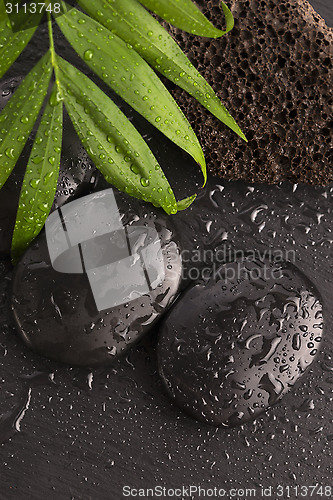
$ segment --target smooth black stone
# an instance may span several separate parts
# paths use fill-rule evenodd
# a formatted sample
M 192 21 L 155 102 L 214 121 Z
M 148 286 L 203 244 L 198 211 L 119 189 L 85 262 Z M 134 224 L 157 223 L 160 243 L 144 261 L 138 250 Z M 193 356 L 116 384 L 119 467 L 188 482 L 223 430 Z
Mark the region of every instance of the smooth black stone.
M 168 391 L 177 404 L 195 418 L 214 425 L 231 426 L 242 424 L 255 417 L 282 398 L 295 384 L 315 359 L 321 343 L 323 330 L 322 304 L 318 293 L 306 277 L 292 264 L 243 257 L 224 265 L 214 271 L 210 278 L 191 287 L 178 301 L 167 317 L 161 330 L 158 350 L 159 370 Z
M 82 145 L 72 125 L 67 113 L 64 113 L 63 136 L 62 153 L 60 165 L 59 176 L 55 198 L 51 211 L 77 196 L 85 194 L 92 190 L 98 180 L 101 176 L 89 158 Z M 12 237 L 18 205 L 21 187 L 33 141 L 32 135 L 28 140 L 16 165 L 0 192 L 0 254 L 3 257 L 9 256 Z M 0 111 L 2 110 L 21 81 L 21 77 L 17 77 L 1 81 L 0 88 Z M 36 124 L 33 131 L 38 129 Z
M 173 231 L 170 227 L 170 221 L 165 214 L 149 205 L 116 192 L 116 198 L 123 226 L 144 226 L 156 229 L 159 235 L 164 262 L 165 274 L 163 282 L 148 293 L 133 300 L 129 303 L 110 308 L 99 312 L 86 274 L 67 274 L 55 271 L 50 261 L 45 232 L 41 233 L 26 252 L 17 266 L 13 282 L 11 305 L 17 329 L 25 344 L 43 355 L 52 359 L 74 365 L 90 366 L 113 362 L 131 346 L 150 330 L 178 293 L 182 269 L 180 253 Z

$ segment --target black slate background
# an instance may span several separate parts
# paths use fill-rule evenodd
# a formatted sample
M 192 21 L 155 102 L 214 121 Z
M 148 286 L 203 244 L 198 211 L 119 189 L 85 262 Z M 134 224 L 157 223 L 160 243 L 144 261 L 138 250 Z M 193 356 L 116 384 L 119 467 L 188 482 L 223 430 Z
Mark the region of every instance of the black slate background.
M 282 497 L 276 494 L 278 484 L 293 487 L 318 483 L 332 486 L 333 406 L 332 312 L 333 270 L 332 250 L 333 214 L 332 188 L 311 188 L 299 186 L 293 194 L 293 186 L 249 187 L 242 183 L 225 183 L 211 179 L 208 187 L 193 208 L 177 217 L 175 222 L 182 234 L 182 245 L 206 244 L 210 236 L 205 231 L 207 221 L 212 220 L 212 229 L 217 234 L 220 228 L 227 225 L 238 246 L 264 246 L 272 243 L 270 231 L 277 229 L 280 242 L 296 250 L 298 263 L 315 283 L 324 297 L 327 324 L 325 345 L 319 358 L 311 371 L 295 390 L 255 422 L 238 429 L 226 430 L 199 424 L 174 407 L 165 393 L 156 371 L 155 345 L 156 331 L 111 368 L 94 370 L 64 367 L 33 354 L 22 345 L 13 328 L 8 306 L 11 275 L 9 263 L 0 263 L 0 415 L 0 499 L 118 499 L 122 498 L 122 487 L 126 484 L 136 487 L 153 487 L 160 484 L 170 488 L 193 484 L 204 487 L 235 488 L 256 488 L 259 499 L 261 486 L 274 486 L 273 498 L 288 498 L 286 488 Z M 263 216 L 268 226 L 261 232 L 249 223 L 250 208 L 263 202 L 269 207 Z M 312 5 L 333 25 L 332 0 L 319 0 Z M 302 495 L 293 488 L 289 498 L 310 498 Z M 284 224 L 286 214 L 290 214 L 289 225 Z M 324 215 L 318 225 L 317 213 Z M 16 428 L 19 419 L 20 433 Z M 225 186 L 222 192 L 218 186 Z

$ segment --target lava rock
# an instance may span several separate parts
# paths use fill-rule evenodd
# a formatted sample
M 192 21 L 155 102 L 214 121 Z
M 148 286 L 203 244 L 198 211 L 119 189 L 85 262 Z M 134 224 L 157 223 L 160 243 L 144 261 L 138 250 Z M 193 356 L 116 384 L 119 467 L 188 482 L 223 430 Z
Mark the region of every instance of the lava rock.
M 251 0 L 245 1 L 231 0 L 227 2 L 235 18 L 235 28 L 225 36 L 212 40 L 191 35 L 166 25 L 181 47 L 211 85 L 248 138 L 247 144 L 221 123 L 203 107 L 193 105 L 193 100 L 180 89 L 174 89 L 173 94 L 189 119 L 203 146 L 208 168 L 215 175 L 234 180 L 242 179 L 251 182 L 277 183 L 284 180 L 292 182 L 325 185 L 333 181 L 332 160 L 332 116 L 331 109 L 333 96 L 332 75 L 332 52 L 333 32 L 306 0 Z M 218 28 L 224 29 L 224 18 L 220 0 L 198 0 L 199 7 Z
M 116 233 L 98 234 L 100 238 L 108 237 L 110 241 L 99 244 L 96 237 L 80 244 L 81 262 L 77 257 L 78 245 L 69 247 L 70 258 L 61 260 L 62 253 L 54 257 L 49 251 L 49 234 L 55 234 L 54 245 L 62 239 L 52 226 L 48 234 L 48 220 L 45 229 L 37 238 L 18 263 L 13 281 L 11 306 L 18 331 L 23 340 L 28 346 L 47 357 L 70 364 L 90 366 L 112 362 L 145 334 L 153 326 L 177 295 L 181 279 L 182 266 L 179 248 L 169 219 L 161 210 L 155 209 L 150 205 L 113 190 L 122 226 L 121 230 Z M 143 226 L 148 236 L 144 243 L 159 244 L 158 251 L 162 253 L 161 265 L 164 271 L 153 287 L 147 259 L 143 258 L 146 280 L 148 274 L 150 283 L 149 290 L 140 293 L 142 284 L 132 268 L 127 267 L 124 274 L 108 275 L 104 281 L 102 263 L 121 262 L 124 249 L 131 245 L 134 258 L 130 266 L 136 266 L 138 254 L 143 255 L 144 250 L 137 251 L 139 247 L 145 248 L 142 242 Z M 65 207 L 61 209 L 61 226 L 65 226 L 66 238 L 77 238 L 78 231 L 70 233 L 69 226 L 77 217 L 76 205 L 66 220 Z M 120 291 L 132 300 L 113 302 L 113 307 L 105 308 L 105 293 L 116 294 Z M 90 213 L 88 205 L 84 209 L 83 226 L 93 220 L 92 235 L 100 229 L 99 221 Z M 97 199 L 97 203 L 107 191 L 100 191 L 66 205 L 66 210 L 83 199 Z M 129 237 L 122 239 L 120 232 L 125 228 Z M 107 213 L 114 213 L 114 209 L 107 204 Z M 97 261 L 89 267 L 89 260 Z M 97 273 L 98 282 L 93 284 Z
M 101 176 L 96 168 L 92 163 L 84 149 L 76 133 L 67 113 L 64 111 L 63 136 L 62 152 L 58 183 L 52 210 L 62 205 L 68 200 L 87 193 L 93 189 Z M 18 205 L 21 187 L 33 141 L 31 135 L 13 171 L 0 191 L 0 254 L 3 258 L 9 255 L 12 237 Z M 0 85 L 0 111 L 3 109 L 9 99 L 21 82 L 22 77 L 17 77 L 3 80 Z
M 293 387 L 315 358 L 322 340 L 323 324 L 321 299 L 309 280 L 291 263 L 240 257 L 215 269 L 211 277 L 195 285 L 185 292 L 168 315 L 161 330 L 158 348 L 159 370 L 168 391 L 177 404 L 195 418 L 217 426 L 235 426 L 254 418 L 276 402 Z

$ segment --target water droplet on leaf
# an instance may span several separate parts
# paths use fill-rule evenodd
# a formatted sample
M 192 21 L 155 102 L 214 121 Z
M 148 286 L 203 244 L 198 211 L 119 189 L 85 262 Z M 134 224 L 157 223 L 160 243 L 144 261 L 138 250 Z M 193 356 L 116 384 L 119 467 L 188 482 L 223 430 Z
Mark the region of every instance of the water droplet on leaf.
M 14 149 L 12 148 L 7 148 L 5 152 L 6 156 L 11 159 L 15 159 L 14 154 Z
M 89 49 L 84 52 L 84 59 L 87 61 L 91 60 L 93 58 L 94 54 L 94 52 L 90 49 Z
M 32 158 L 32 162 L 36 164 L 38 164 L 42 162 L 43 161 L 43 157 L 41 156 L 36 156 Z
M 35 189 L 37 188 L 40 182 L 40 179 L 31 179 L 29 183 L 32 188 Z

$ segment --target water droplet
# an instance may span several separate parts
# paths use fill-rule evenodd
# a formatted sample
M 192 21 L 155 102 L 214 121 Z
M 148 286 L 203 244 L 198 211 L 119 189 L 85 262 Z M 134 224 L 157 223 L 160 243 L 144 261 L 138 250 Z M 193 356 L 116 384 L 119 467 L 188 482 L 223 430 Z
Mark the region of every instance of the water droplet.
M 53 166 L 55 163 L 56 158 L 54 156 L 50 156 L 48 159 L 49 163 Z
M 140 180 L 140 182 L 143 187 L 147 187 L 149 184 L 149 180 L 146 178 L 142 177 Z
M 43 212 L 45 213 L 49 211 L 49 207 L 47 203 L 41 203 L 43 204 L 38 204 L 38 208 Z
M 58 89 L 56 87 L 52 92 L 49 100 L 49 104 L 52 106 L 56 106 L 58 103 L 62 101 L 62 97 L 61 96 Z
M 93 50 L 89 49 L 84 52 L 84 59 L 87 61 L 91 60 L 94 56 L 94 54 Z
M 138 174 L 140 171 L 139 167 L 137 165 L 133 164 L 130 167 L 130 169 L 133 173 Z
M 54 172 L 51 171 L 44 175 L 43 179 L 43 183 L 46 184 L 49 182 L 52 177 L 54 173 Z
M 36 156 L 32 158 L 32 162 L 36 164 L 38 164 L 42 162 L 43 161 L 43 157 L 41 156 Z
M 32 188 L 35 189 L 37 188 L 40 182 L 40 179 L 31 179 L 29 183 Z
M 22 124 L 23 122 L 24 124 L 29 122 L 29 117 L 27 116 L 22 116 L 20 120 Z
M 6 156 L 11 159 L 15 159 L 14 154 L 14 149 L 12 148 L 7 148 L 5 152 Z

